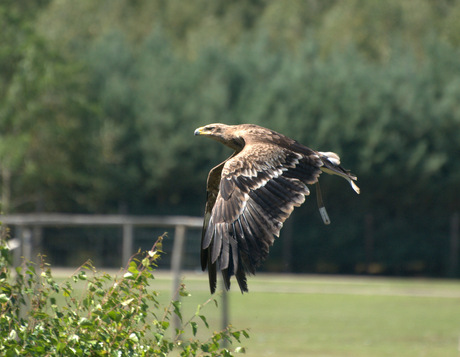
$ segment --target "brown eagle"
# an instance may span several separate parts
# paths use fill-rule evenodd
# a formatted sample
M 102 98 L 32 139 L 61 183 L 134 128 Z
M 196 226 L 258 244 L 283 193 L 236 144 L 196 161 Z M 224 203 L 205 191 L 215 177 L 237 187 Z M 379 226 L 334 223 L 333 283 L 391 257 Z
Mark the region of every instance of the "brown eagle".
M 252 124 L 228 125 L 216 123 L 195 129 L 194 134 L 209 137 L 233 149 L 234 153 L 226 160 L 212 169 L 209 173 L 207 181 L 207 199 L 205 210 L 201 244 L 201 264 L 203 271 L 208 268 L 209 280 L 211 293 L 215 293 L 217 268 L 221 270 L 226 290 L 230 289 L 230 276 L 235 276 L 242 292 L 248 292 L 246 273 L 255 274 L 255 269 L 268 255 L 270 246 L 274 243 L 274 236 L 278 237 L 284 221 L 289 217 L 294 208 L 301 205 L 310 192 L 306 184 L 318 184 L 318 177 L 322 171 L 340 176 L 346 179 L 358 194 L 359 189 L 354 182 L 357 178 L 341 167 L 339 156 L 331 152 L 318 152 L 302 145 L 296 141 L 274 131 Z M 323 206 L 318 185 L 317 192 L 321 215 L 325 223 L 329 225 L 329 219 Z

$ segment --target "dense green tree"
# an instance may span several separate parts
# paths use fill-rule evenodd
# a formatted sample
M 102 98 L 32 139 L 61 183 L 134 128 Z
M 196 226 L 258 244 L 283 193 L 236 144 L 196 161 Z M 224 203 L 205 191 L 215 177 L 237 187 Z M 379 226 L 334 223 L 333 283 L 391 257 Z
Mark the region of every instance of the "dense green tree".
M 72 192 L 68 189 L 84 186 L 87 178 L 80 174 L 87 169 L 87 156 L 93 144 L 90 111 L 82 91 L 85 85 L 82 75 L 82 66 L 77 63 L 69 63 L 39 35 L 34 30 L 34 15 L 45 2 L 29 3 L 12 1 L 0 4 L 0 22 L 4 30 L 0 33 L 2 44 L 0 59 L 0 92 L 0 152 L 2 191 L 2 208 L 4 212 L 19 209 L 31 209 L 31 203 L 36 209 L 71 208 L 57 202 L 69 202 L 73 205 L 78 204 L 79 198 L 77 192 Z
M 293 222 L 294 247 L 299 257 L 293 267 L 299 271 L 353 272 L 366 258 L 363 236 L 372 237 L 375 250 L 372 259 L 382 266 L 382 272 L 410 272 L 409 265 L 433 274 L 443 273 L 449 215 L 460 208 L 456 195 L 459 191 L 460 169 L 456 156 L 458 145 L 460 81 L 458 16 L 460 1 L 406 1 L 322 0 L 279 2 L 259 1 L 125 1 L 81 1 L 46 1 L 33 11 L 28 6 L 17 6 L 15 12 L 7 12 L 13 3 L 1 7 L 0 17 L 8 30 L 1 34 L 5 44 L 0 51 L 1 71 L 1 147 L 2 199 L 21 212 L 32 209 L 30 205 L 17 206 L 24 197 L 51 210 L 144 213 L 148 212 L 201 214 L 207 170 L 228 156 L 230 151 L 216 144 L 192 138 L 193 129 L 209 122 L 241 123 L 250 122 L 276 129 L 312 147 L 341 153 L 343 163 L 359 176 L 363 195 L 353 198 L 344 182 L 325 177 L 324 195 L 336 224 L 327 229 L 312 221 L 317 214 L 313 199 L 294 213 Z

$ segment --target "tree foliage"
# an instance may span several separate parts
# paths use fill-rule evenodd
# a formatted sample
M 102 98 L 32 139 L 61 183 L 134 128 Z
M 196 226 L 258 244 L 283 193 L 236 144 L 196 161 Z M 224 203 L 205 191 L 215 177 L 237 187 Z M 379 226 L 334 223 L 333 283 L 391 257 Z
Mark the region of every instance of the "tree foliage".
M 2 46 L 0 78 L 1 85 L 0 92 L 0 169 L 2 181 L 2 195 L 3 211 L 27 210 L 42 205 L 52 210 L 57 208 L 56 199 L 69 196 L 68 188 L 75 189 L 86 187 L 87 177 L 80 174 L 91 167 L 94 143 L 93 133 L 95 121 L 89 120 L 92 111 L 85 92 L 85 77 L 82 64 L 78 61 L 70 61 L 64 57 L 34 30 L 35 11 L 39 11 L 41 2 L 27 4 L 12 1 L 0 4 L 0 22 L 7 31 L 1 31 Z M 76 204 L 79 199 L 74 197 L 71 203 Z M 64 204 L 60 209 L 69 208 Z
M 2 197 L 12 211 L 30 211 L 33 202 L 37 209 L 100 212 L 201 214 L 204 197 L 204 181 L 210 168 L 225 158 L 230 152 L 214 143 L 192 138 L 194 128 L 210 122 L 240 123 L 251 122 L 278 130 L 313 148 L 336 151 L 361 180 L 362 196 L 352 197 L 343 183 L 327 179 L 324 194 L 337 223 L 324 234 L 324 226 L 294 224 L 295 244 L 302 244 L 304 239 L 325 241 L 315 250 L 299 253 L 298 271 L 313 271 L 326 260 L 340 266 L 339 271 L 354 272 L 351 261 L 365 261 L 363 241 L 365 214 L 373 215 L 375 248 L 381 253 L 373 258 L 385 264 L 388 272 L 405 270 L 389 266 L 422 261 L 423 272 L 443 274 L 449 214 L 460 209 L 456 194 L 459 190 L 460 168 L 456 157 L 459 147 L 457 134 L 460 121 L 459 44 L 458 17 L 460 1 L 436 1 L 294 0 L 287 3 L 259 0 L 230 2 L 201 0 L 186 4 L 182 1 L 58 1 L 42 2 L 35 12 L 19 7 L 12 13 L 6 11 L 12 4 L 0 6 L 2 20 L 11 32 L 1 32 L 4 40 L 0 56 L 3 65 L 1 133 Z M 294 222 L 312 221 L 310 207 L 295 212 Z

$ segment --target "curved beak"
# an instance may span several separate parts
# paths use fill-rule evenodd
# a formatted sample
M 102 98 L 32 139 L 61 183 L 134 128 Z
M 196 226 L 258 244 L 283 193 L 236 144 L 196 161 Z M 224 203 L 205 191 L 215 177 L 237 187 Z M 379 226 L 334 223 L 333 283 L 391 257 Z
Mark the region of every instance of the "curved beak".
M 204 127 L 200 127 L 198 128 L 194 131 L 194 135 L 196 136 L 198 135 L 202 135 L 204 132 Z

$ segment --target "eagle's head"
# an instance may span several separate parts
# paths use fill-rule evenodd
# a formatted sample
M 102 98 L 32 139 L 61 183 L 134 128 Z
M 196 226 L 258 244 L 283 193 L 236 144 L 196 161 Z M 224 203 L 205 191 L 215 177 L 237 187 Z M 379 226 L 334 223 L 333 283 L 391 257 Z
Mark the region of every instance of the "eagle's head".
M 213 124 L 209 124 L 205 126 L 196 129 L 193 135 L 198 135 L 205 136 L 209 137 L 239 152 L 244 146 L 244 140 L 237 133 L 238 131 L 236 126 L 227 125 L 219 123 L 215 123 Z

